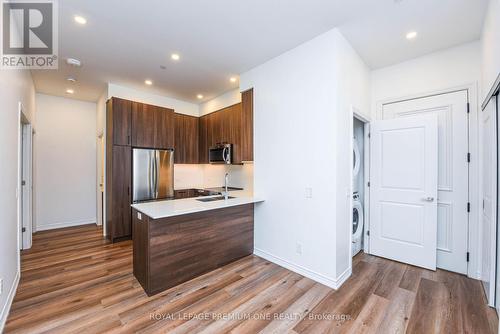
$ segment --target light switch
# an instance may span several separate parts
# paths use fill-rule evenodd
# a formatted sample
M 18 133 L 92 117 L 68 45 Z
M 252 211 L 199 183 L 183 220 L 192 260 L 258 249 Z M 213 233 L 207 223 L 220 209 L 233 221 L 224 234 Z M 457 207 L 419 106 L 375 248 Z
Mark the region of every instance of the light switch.
M 139 212 L 137 212 L 137 216 L 138 220 L 142 220 L 142 214 Z

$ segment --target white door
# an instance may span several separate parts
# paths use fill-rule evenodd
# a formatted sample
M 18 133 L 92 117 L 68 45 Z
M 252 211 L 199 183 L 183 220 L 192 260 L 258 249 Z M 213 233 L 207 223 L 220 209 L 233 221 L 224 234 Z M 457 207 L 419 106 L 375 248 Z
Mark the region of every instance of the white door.
M 434 270 L 436 269 L 437 209 L 438 151 L 438 139 L 437 120 L 435 116 L 430 116 L 377 121 L 371 123 L 370 212 L 370 252 L 375 255 Z
M 488 301 L 491 306 L 494 306 L 495 286 L 496 235 L 497 199 L 497 157 L 496 116 L 496 108 L 494 98 L 481 114 L 482 124 L 482 141 L 481 145 L 482 155 L 482 192 L 483 204 L 481 224 L 482 246 L 482 279 Z
M 458 273 L 467 274 L 467 266 L 468 214 L 467 205 L 469 201 L 468 190 L 468 181 L 469 165 L 467 157 L 468 149 L 468 112 L 467 105 L 468 99 L 467 90 L 455 92 L 383 105 L 381 118 L 386 119 L 432 115 L 436 115 L 438 119 L 438 153 L 439 157 L 438 188 L 438 198 L 437 202 L 438 212 L 437 263 L 437 267 Z

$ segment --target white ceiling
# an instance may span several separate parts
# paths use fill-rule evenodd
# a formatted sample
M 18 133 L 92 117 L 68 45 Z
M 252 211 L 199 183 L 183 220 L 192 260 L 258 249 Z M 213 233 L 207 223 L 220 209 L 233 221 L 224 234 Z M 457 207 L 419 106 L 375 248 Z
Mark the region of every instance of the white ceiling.
M 383 1 L 385 5 L 376 7 L 369 11 L 364 11 L 355 19 L 340 26 L 341 32 L 356 50 L 370 68 L 376 69 L 421 56 L 442 49 L 477 40 L 480 38 L 488 0 L 403 0 L 397 1 Z M 405 36 L 410 31 L 418 31 L 418 36 L 414 40 L 408 41 Z
M 238 87 L 238 83 L 229 83 L 229 78 L 244 72 L 316 36 L 337 26 L 371 68 L 378 68 L 479 38 L 487 0 L 254 0 L 250 1 L 226 0 L 143 0 L 65 0 L 59 2 L 59 59 L 71 57 L 82 60 L 83 66 L 77 69 L 60 62 L 59 70 L 32 71 L 37 92 L 63 96 L 67 87 L 75 90 L 73 97 L 84 100 L 96 101 L 104 90 L 106 81 L 198 103 L 197 94 L 203 94 L 205 101 L 231 89 Z M 419 32 L 418 38 L 410 42 L 405 39 L 406 32 L 413 29 Z M 89 21 L 83 26 L 76 24 L 73 19 L 74 15 L 82 15 Z M 169 58 L 172 52 L 180 53 L 181 61 L 175 62 Z M 79 80 L 74 84 L 68 83 L 65 79 L 71 75 Z M 145 86 L 144 79 L 152 79 L 154 86 Z

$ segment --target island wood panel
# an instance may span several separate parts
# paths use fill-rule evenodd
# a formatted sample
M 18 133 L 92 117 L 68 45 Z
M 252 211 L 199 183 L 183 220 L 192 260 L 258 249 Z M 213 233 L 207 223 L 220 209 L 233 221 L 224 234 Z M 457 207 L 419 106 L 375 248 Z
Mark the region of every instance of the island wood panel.
M 134 225 L 146 224 L 149 238 L 144 239 L 143 235 L 134 234 L 134 246 L 146 248 L 138 252 L 148 254 L 149 268 L 137 266 L 137 270 L 147 270 L 146 274 L 142 273 L 137 273 L 136 277 L 148 294 L 152 295 L 222 266 L 235 260 L 253 253 L 253 222 L 254 204 L 236 206 L 159 219 L 148 219 L 140 221 L 137 217 L 137 210 L 133 212 Z M 145 228 L 134 227 L 134 232 L 145 233 Z
M 143 214 L 141 218 L 142 220 L 141 222 L 138 218 L 138 212 L 134 210 L 132 215 L 133 239 L 133 273 L 136 278 L 147 288 L 144 289 L 149 289 L 149 281 L 147 275 L 146 275 L 149 269 L 149 249 L 148 245 L 149 235 L 148 224 L 149 218 Z

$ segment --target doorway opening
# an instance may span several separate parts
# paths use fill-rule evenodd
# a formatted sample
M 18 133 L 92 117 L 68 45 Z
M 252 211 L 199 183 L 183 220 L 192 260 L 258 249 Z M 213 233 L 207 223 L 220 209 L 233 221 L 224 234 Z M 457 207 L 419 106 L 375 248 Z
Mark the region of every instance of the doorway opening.
M 19 145 L 18 164 L 19 168 L 18 177 L 18 222 L 19 250 L 25 250 L 31 248 L 32 243 L 33 223 L 33 135 L 33 129 L 31 124 L 24 112 L 23 106 L 19 102 Z
M 369 240 L 366 237 L 368 222 L 368 205 L 367 205 L 369 197 L 368 186 L 369 166 L 368 162 L 369 152 L 369 120 L 363 116 L 356 108 L 352 107 L 351 110 L 352 115 L 351 134 L 352 142 L 351 157 L 351 164 L 352 168 L 351 173 L 352 178 L 351 189 L 349 193 L 350 201 L 350 230 L 351 258 L 362 252 L 367 248 Z

